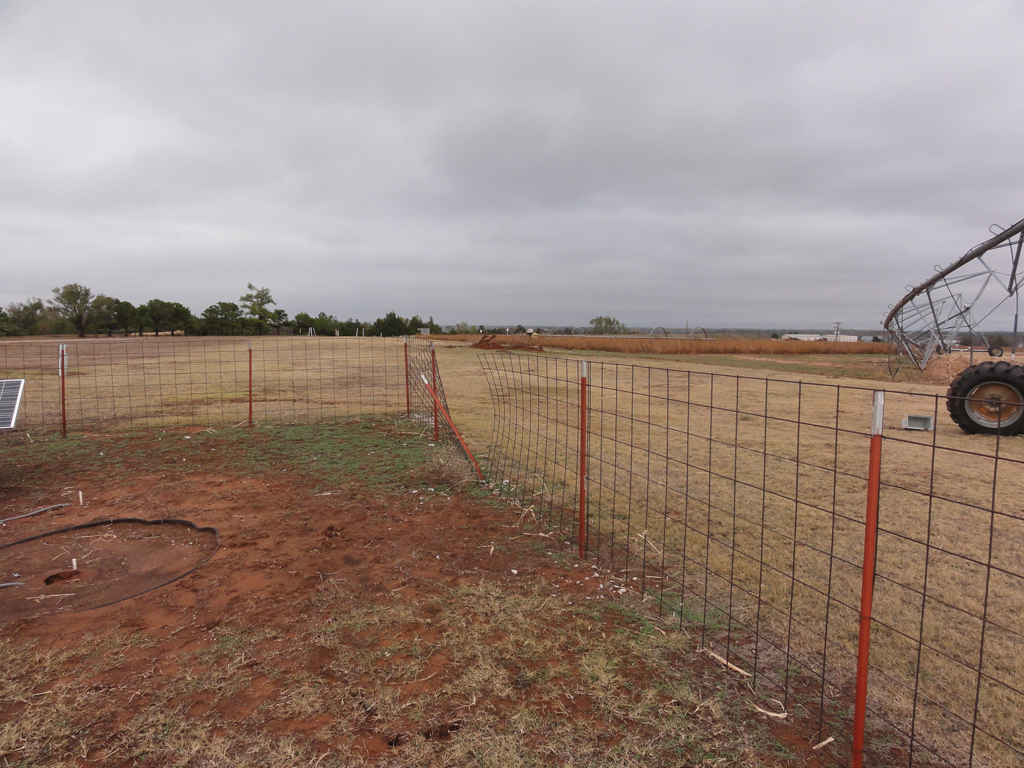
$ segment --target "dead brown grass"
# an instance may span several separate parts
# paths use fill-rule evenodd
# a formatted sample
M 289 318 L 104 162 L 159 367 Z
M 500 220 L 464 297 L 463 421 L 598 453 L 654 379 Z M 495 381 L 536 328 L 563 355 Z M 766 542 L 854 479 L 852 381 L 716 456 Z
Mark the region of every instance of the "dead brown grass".
M 494 336 L 494 343 L 513 349 L 538 346 L 548 349 L 586 350 L 626 354 L 749 355 L 845 355 L 886 354 L 890 346 L 883 343 L 860 342 L 844 343 L 738 338 L 694 339 L 632 336 L 622 337 L 588 336 L 499 336 Z M 478 335 L 431 336 L 437 342 L 454 341 L 474 343 L 482 338 Z

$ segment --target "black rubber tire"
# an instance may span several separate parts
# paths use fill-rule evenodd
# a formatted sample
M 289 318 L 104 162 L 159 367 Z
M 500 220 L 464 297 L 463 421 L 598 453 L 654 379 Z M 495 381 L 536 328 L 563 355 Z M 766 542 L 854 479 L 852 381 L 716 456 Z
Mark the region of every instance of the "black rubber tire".
M 988 351 L 989 356 L 994 357 L 1002 357 L 1004 353 L 1003 347 L 997 346 L 991 346 Z
M 967 368 L 954 379 L 947 392 L 947 408 L 953 421 L 965 432 L 970 434 L 1005 435 L 1016 435 L 1024 432 L 1024 367 L 1003 361 L 987 361 Z

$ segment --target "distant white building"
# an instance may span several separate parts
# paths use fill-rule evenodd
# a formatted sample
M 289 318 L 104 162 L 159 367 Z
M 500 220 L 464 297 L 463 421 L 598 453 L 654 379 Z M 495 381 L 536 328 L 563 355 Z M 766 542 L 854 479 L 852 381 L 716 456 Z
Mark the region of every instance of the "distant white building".
M 859 341 L 858 336 L 854 335 L 830 334 L 784 334 L 781 338 L 785 340 L 812 341 L 845 342 L 855 342 Z

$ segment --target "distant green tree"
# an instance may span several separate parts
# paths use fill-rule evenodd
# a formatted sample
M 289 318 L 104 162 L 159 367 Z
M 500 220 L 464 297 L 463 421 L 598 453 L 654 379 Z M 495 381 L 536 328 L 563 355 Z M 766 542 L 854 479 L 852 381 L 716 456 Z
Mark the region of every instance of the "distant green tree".
M 43 320 L 46 309 L 42 299 L 34 297 L 22 302 L 13 302 L 5 309 L 9 319 L 9 335 L 27 335 L 36 332 L 38 324 Z
M 277 335 L 280 335 L 282 328 L 290 326 L 288 315 L 284 310 L 276 309 L 270 312 L 268 323 L 274 328 Z
M 108 337 L 112 336 L 113 332 L 117 327 L 114 321 L 114 316 L 113 312 L 116 299 L 102 295 L 95 298 L 93 309 L 93 316 L 91 321 L 92 327 L 96 333 L 105 333 Z
M 148 328 L 151 322 L 150 317 L 150 309 L 148 305 L 143 304 L 136 307 L 135 318 L 135 326 L 137 329 L 137 333 L 140 337 L 144 335 L 146 326 Z
M 139 318 L 138 309 L 130 302 L 122 300 L 114 299 L 111 308 L 112 321 L 115 328 L 124 332 L 126 336 L 131 333 L 132 328 L 137 327 Z
M 96 313 L 102 306 L 102 302 L 98 303 L 103 294 L 93 295 L 91 288 L 75 283 L 53 288 L 53 297 L 47 301 L 49 306 L 56 311 L 58 315 L 68 321 L 80 338 L 84 338 L 88 327 L 93 320 Z
M 300 312 L 295 315 L 293 322 L 297 333 L 301 335 L 307 335 L 311 327 L 318 335 L 322 335 L 315 329 L 315 318 L 304 312 Z
M 372 329 L 372 324 L 366 323 L 350 317 L 346 320 L 342 321 L 337 324 L 338 331 L 341 336 L 352 336 L 365 335 L 366 332 Z
M 11 335 L 11 324 L 9 315 L 4 310 L 0 309 L 0 335 L 4 336 Z
M 389 337 L 402 336 L 407 335 L 409 326 L 407 321 L 399 316 L 393 311 L 386 313 L 385 318 L 378 318 L 373 324 L 370 330 L 372 335 Z
M 604 316 L 600 316 L 589 320 L 592 327 L 591 332 L 600 335 L 616 335 L 628 333 L 628 328 L 622 323 L 613 317 Z
M 208 335 L 234 335 L 236 331 L 241 329 L 242 319 L 242 313 L 240 307 L 232 302 L 219 302 L 209 307 L 202 312 L 202 316 L 204 332 Z
M 336 331 L 342 336 L 341 329 L 343 324 L 339 322 L 337 318 L 322 311 L 314 318 L 310 318 L 310 327 L 312 327 L 317 335 L 326 336 L 330 336 L 335 335 Z
M 166 321 L 173 337 L 175 331 L 181 331 L 184 336 L 192 326 L 194 318 L 189 308 L 177 302 L 168 302 L 166 309 Z
M 276 304 L 268 288 L 263 287 L 257 289 L 251 282 L 246 285 L 250 292 L 240 297 L 240 304 L 242 309 L 251 322 L 250 326 L 257 335 L 266 333 L 272 319 L 272 312 L 267 306 Z
M 310 327 L 317 336 L 334 336 L 334 332 L 338 330 L 341 325 L 335 316 L 326 312 L 321 312 L 314 317 L 307 312 L 298 312 L 291 323 L 299 335 L 304 336 L 308 334 Z
M 171 322 L 171 310 L 170 303 L 159 299 L 152 299 L 145 304 L 147 312 L 148 325 L 152 328 L 154 334 L 158 336 L 162 330 L 167 330 Z

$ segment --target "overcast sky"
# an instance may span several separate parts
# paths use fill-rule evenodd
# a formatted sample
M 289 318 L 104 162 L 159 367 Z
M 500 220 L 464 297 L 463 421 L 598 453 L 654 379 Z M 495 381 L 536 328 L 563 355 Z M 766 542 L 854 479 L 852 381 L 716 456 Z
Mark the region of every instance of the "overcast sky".
M 216 301 L 237 301 L 248 283 L 268 287 L 282 310 L 372 320 L 390 311 L 453 323 L 582 325 L 597 315 L 612 315 L 628 325 L 790 328 L 876 327 L 904 292 L 988 237 L 989 224 L 1008 226 L 1024 216 L 1024 98 L 1024 4 L 1017 0 L 861 0 L 855 4 L 808 0 L 563 0 L 297 1 L 64 2 L 0 0 L 0 305 L 50 293 L 70 281 L 137 304 L 153 298 L 182 302 L 197 314 Z

